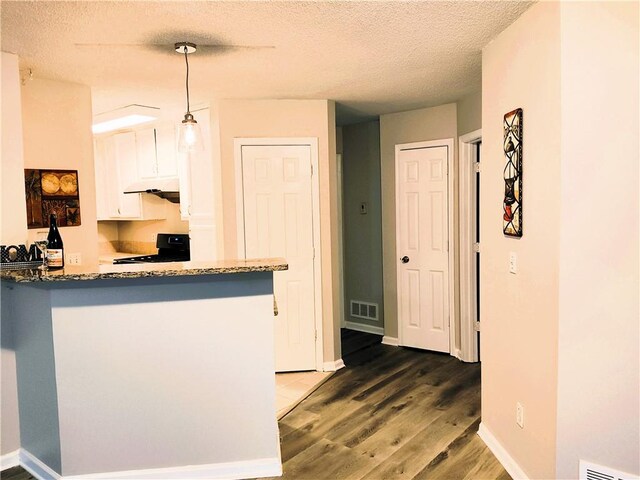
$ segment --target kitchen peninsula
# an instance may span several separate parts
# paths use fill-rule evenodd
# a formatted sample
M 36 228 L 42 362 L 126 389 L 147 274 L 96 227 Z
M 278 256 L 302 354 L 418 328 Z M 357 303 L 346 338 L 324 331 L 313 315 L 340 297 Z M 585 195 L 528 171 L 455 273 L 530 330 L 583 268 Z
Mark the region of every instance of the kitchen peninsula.
M 288 269 L 282 259 L 75 267 L 43 273 L 37 270 L 2 271 L 2 316 L 11 319 L 16 353 L 22 450 L 21 463 L 42 478 L 164 479 L 169 478 L 242 478 L 280 475 L 281 467 L 275 403 L 273 328 L 273 271 Z

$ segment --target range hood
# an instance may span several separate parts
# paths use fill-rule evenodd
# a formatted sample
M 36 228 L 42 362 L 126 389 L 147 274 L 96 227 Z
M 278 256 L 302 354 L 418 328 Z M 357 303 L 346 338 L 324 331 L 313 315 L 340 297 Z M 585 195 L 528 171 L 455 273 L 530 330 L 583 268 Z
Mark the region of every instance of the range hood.
M 149 193 L 168 200 L 173 203 L 179 203 L 180 199 L 179 188 L 179 181 L 177 177 L 166 177 L 164 178 L 156 178 L 138 181 L 130 185 L 124 189 L 124 194 L 145 193 Z

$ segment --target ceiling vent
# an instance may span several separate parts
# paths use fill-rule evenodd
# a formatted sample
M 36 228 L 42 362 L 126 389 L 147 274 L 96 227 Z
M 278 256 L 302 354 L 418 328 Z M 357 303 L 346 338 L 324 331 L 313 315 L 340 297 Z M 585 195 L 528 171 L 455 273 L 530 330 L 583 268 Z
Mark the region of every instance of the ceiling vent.
M 593 463 L 580 460 L 579 473 L 579 480 L 639 480 L 638 476 L 626 473 L 610 468 Z

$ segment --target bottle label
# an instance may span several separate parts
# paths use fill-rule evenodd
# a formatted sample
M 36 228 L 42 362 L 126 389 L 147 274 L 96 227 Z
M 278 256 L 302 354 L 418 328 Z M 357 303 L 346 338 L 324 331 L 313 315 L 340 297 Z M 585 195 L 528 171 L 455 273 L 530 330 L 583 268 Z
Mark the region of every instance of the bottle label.
M 48 265 L 50 268 L 63 267 L 63 249 L 47 249 L 47 255 Z

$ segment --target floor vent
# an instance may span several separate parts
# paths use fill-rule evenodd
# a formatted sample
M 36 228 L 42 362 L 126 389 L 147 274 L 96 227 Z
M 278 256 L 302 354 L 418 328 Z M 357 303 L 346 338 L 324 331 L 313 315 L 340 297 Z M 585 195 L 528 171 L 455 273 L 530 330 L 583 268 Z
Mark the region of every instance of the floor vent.
M 639 480 L 638 476 L 629 474 L 603 466 L 581 460 L 579 470 L 579 476 L 580 480 Z
M 350 312 L 352 317 L 371 320 L 378 320 L 378 306 L 377 304 L 365 302 L 357 300 L 350 300 Z

